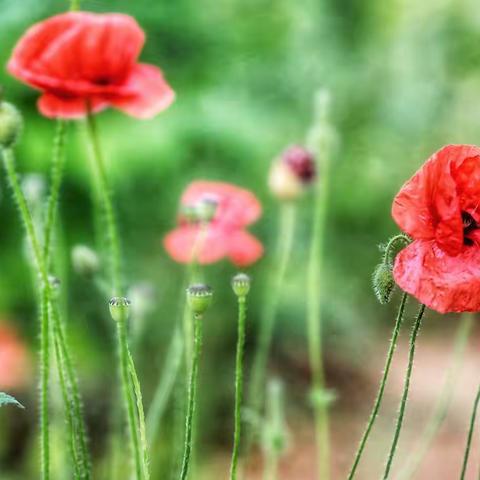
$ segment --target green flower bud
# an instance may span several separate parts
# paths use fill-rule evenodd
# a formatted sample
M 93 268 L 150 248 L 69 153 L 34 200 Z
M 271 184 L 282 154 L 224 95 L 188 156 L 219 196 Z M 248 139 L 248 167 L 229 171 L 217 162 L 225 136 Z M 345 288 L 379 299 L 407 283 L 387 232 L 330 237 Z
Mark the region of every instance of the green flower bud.
M 19 137 L 23 124 L 22 116 L 15 106 L 6 102 L 0 102 L 0 146 L 4 148 L 9 148 L 13 146 Z
M 87 246 L 83 245 L 77 245 L 73 247 L 71 252 L 71 256 L 73 267 L 76 273 L 86 276 L 91 276 L 98 272 L 100 267 L 100 261 L 96 252 Z
M 119 322 L 124 322 L 128 319 L 129 313 L 129 309 L 131 302 L 127 298 L 123 297 L 114 297 L 110 300 L 109 305 L 110 313 L 114 321 Z
M 391 264 L 382 262 L 375 269 L 373 275 L 373 288 L 376 296 L 378 300 L 381 304 L 386 304 L 390 302 L 395 286 L 395 282 L 393 277 Z
M 244 297 L 248 294 L 250 290 L 251 280 L 247 274 L 243 273 L 238 273 L 233 277 L 231 282 L 232 288 L 235 294 L 239 297 Z
M 190 308 L 195 315 L 201 315 L 208 309 L 210 305 L 212 300 L 213 292 L 212 288 L 204 284 L 195 284 L 187 287 L 187 298 Z

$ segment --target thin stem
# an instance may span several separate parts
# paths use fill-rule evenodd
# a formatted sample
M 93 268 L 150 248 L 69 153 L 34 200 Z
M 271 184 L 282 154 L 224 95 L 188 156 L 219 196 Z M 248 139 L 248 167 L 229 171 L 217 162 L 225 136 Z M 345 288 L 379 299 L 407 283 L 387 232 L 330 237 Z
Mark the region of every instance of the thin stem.
M 313 228 L 311 241 L 307 275 L 307 334 L 310 368 L 312 373 L 311 382 L 314 401 L 313 405 L 315 434 L 317 451 L 317 480 L 328 480 L 330 476 L 330 443 L 329 420 L 329 403 L 325 401 L 319 401 L 321 394 L 326 389 L 323 357 L 321 303 L 324 284 L 324 258 L 325 234 L 328 206 L 330 175 L 330 158 L 328 150 L 325 148 L 317 152 L 320 174 L 316 187 Z
M 476 395 L 470 420 L 470 424 L 467 439 L 461 473 L 460 480 L 464 480 L 467 469 L 469 457 L 475 424 L 476 417 L 477 415 L 478 405 L 480 401 L 480 387 L 479 387 Z
M 407 403 L 414 358 L 416 341 L 421 325 L 425 309 L 425 305 L 422 304 L 419 310 L 411 333 L 409 353 L 407 369 L 405 379 L 404 388 L 401 400 L 394 436 L 385 469 L 383 480 L 387 479 L 389 475 L 400 435 Z
M 51 243 L 58 205 L 60 189 L 63 175 L 65 160 L 64 152 L 66 125 L 63 120 L 58 120 L 57 123 L 53 146 L 51 169 L 51 189 L 47 204 L 47 211 L 44 232 L 44 245 L 43 252 L 47 269 L 50 264 L 50 257 Z
M 234 439 L 231 465 L 230 478 L 232 480 L 236 480 L 237 476 L 237 471 L 241 434 L 241 410 L 243 398 L 243 361 L 245 341 L 246 306 L 246 296 L 238 296 L 238 329 L 237 342 L 236 359 L 235 382 L 235 401 L 234 420 L 235 424 L 234 431 Z
M 185 434 L 184 451 L 180 479 L 182 480 L 186 480 L 188 474 L 192 448 L 193 423 L 196 406 L 197 379 L 198 373 L 198 366 L 202 343 L 202 315 L 194 315 L 194 347 L 192 360 L 192 364 L 190 370 L 190 376 L 188 394 L 188 399 L 187 412 L 185 426 Z
M 49 480 L 50 476 L 49 422 L 49 375 L 50 367 L 49 318 L 48 304 L 51 297 L 50 286 L 39 241 L 35 231 L 33 220 L 21 187 L 15 167 L 14 155 L 12 149 L 3 149 L 3 155 L 4 163 L 10 185 L 12 189 L 15 201 L 21 216 L 29 242 L 32 248 L 35 262 L 40 275 L 41 285 L 40 316 L 41 330 L 40 347 L 40 421 L 41 461 L 41 480 Z
M 454 343 L 454 350 L 451 363 L 445 381 L 444 385 L 432 414 L 418 443 L 418 446 L 412 449 L 410 456 L 407 461 L 397 480 L 409 480 L 415 475 L 446 417 L 448 410 L 454 391 L 461 365 L 463 361 L 465 350 L 473 325 L 473 316 L 470 314 L 464 314 L 456 333 Z
M 145 422 L 145 417 L 140 383 L 137 375 L 133 358 L 127 346 L 129 368 L 131 377 L 136 399 L 138 416 L 138 427 L 140 434 L 140 440 L 143 456 L 143 471 L 145 480 L 150 480 L 149 465 L 149 457 L 147 440 Z
M 364 433 L 362 437 L 357 451 L 355 455 L 354 461 L 347 480 L 353 480 L 368 439 L 376 419 L 382 402 L 387 381 L 394 353 L 396 349 L 400 329 L 403 321 L 405 308 L 408 296 L 405 292 L 402 297 L 397 315 L 395 324 L 390 342 L 390 346 L 387 353 L 386 361 L 379 389 Z
M 182 357 L 182 352 L 184 348 L 182 334 L 179 328 L 176 328 L 171 341 L 162 373 L 149 410 L 147 416 L 146 424 L 147 430 L 147 437 L 149 445 L 154 445 L 158 432 L 159 426 L 175 383 L 176 378 L 180 369 Z
M 143 465 L 137 431 L 137 420 L 135 410 L 135 405 L 134 396 L 130 379 L 130 373 L 126 325 L 126 319 L 117 322 L 118 344 L 121 369 L 121 377 L 123 389 L 125 405 L 128 420 L 130 436 L 130 445 L 134 459 L 134 463 L 137 480 L 142 480 L 142 465 Z
M 105 165 L 102 153 L 95 119 L 90 108 L 88 108 L 87 119 L 87 125 L 93 152 L 94 168 L 106 221 L 110 275 L 112 294 L 117 296 L 122 294 L 120 254 L 120 244 L 116 219 L 113 203 L 111 190 L 108 183 Z
M 293 242 L 293 237 L 295 228 L 296 206 L 290 203 L 284 203 L 281 207 L 279 232 L 277 237 L 278 241 L 276 259 L 274 263 L 275 271 L 272 286 L 268 288 L 263 311 L 260 323 L 260 330 L 252 367 L 248 406 L 255 414 L 259 414 L 263 404 L 263 395 L 265 380 L 266 367 L 274 329 L 275 318 L 276 318 L 286 273 L 291 253 Z M 247 444 L 251 444 L 252 440 L 252 434 L 250 434 Z
M 80 10 L 80 0 L 70 0 L 70 11 L 76 11 Z

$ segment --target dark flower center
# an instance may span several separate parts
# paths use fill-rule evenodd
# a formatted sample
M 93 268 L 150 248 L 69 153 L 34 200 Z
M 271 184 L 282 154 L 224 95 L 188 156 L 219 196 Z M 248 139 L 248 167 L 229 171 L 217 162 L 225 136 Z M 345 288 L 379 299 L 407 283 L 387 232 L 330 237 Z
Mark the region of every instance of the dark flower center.
M 473 217 L 468 212 L 462 211 L 463 235 L 464 233 L 464 244 L 470 246 L 474 244 L 473 240 L 469 236 L 473 231 L 479 228 L 479 226 Z

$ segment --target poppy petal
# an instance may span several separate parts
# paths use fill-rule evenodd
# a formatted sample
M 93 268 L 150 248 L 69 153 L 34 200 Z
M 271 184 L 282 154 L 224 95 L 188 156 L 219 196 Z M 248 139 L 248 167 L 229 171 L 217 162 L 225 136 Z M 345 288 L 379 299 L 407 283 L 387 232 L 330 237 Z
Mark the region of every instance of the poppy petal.
M 208 264 L 213 263 L 225 257 L 227 253 L 227 243 L 225 235 L 220 231 L 210 228 L 205 233 L 201 233 L 201 227 L 194 225 L 186 225 L 178 228 L 167 234 L 164 239 L 164 247 L 172 259 L 180 263 L 191 263 L 195 257 L 199 264 Z
M 62 97 L 49 93 L 45 93 L 38 99 L 38 106 L 39 110 L 45 117 L 52 118 L 77 119 L 85 117 L 86 113 L 86 106 L 85 99 L 76 97 Z M 108 106 L 108 102 L 98 98 L 92 98 L 90 101 L 91 108 L 93 112 L 99 112 Z
M 416 240 L 397 255 L 393 272 L 395 280 L 401 289 L 412 295 L 430 308 L 441 313 L 471 311 L 480 311 L 480 248 L 472 246 L 464 249 L 459 255 L 453 256 L 448 255 L 435 241 L 428 241 Z
M 152 65 L 143 64 L 139 64 L 132 69 L 131 74 L 125 84 L 126 89 L 131 93 L 124 97 L 120 97 L 112 100 L 112 105 L 132 116 L 139 118 L 151 118 L 171 105 L 175 96 L 174 92 L 165 80 L 160 69 Z
M 232 235 L 229 239 L 229 247 L 228 256 L 234 264 L 240 267 L 247 266 L 256 262 L 262 255 L 264 250 L 263 246 L 259 240 L 248 232 L 241 230 Z

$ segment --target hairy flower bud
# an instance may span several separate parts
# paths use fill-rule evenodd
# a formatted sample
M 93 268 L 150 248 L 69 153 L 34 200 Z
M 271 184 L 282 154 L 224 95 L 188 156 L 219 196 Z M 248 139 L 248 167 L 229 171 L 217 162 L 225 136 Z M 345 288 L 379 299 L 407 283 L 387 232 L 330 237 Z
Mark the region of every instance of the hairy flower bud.
M 109 308 L 112 319 L 117 322 L 123 322 L 127 320 L 129 315 L 129 310 L 131 303 L 127 298 L 123 297 L 113 297 L 109 303 Z
M 243 273 L 238 273 L 233 277 L 231 282 L 232 288 L 235 294 L 239 297 L 244 297 L 249 294 L 251 283 L 251 278 L 247 274 Z
M 376 296 L 378 300 L 381 304 L 386 304 L 390 302 L 395 287 L 395 283 L 392 272 L 392 268 L 390 264 L 385 262 L 381 262 L 375 269 L 373 275 L 373 288 Z
M 4 148 L 9 148 L 13 146 L 19 137 L 23 124 L 22 116 L 15 106 L 6 102 L 0 102 L 0 146 Z
M 269 176 L 269 187 L 272 193 L 278 198 L 282 200 L 292 200 L 296 199 L 302 195 L 308 185 L 312 183 L 316 175 L 315 161 L 313 155 L 308 151 L 302 147 L 294 145 L 286 149 L 279 158 L 275 160 L 271 168 Z
M 195 284 L 188 287 L 186 291 L 187 293 L 187 300 L 191 310 L 195 315 L 201 315 L 208 309 L 210 305 L 212 300 L 213 292 L 212 288 L 204 284 Z
M 100 267 L 100 261 L 96 252 L 87 246 L 83 245 L 75 245 L 72 250 L 71 255 L 73 267 L 76 272 L 81 275 L 88 276 L 95 275 L 93 274 L 97 273 Z

